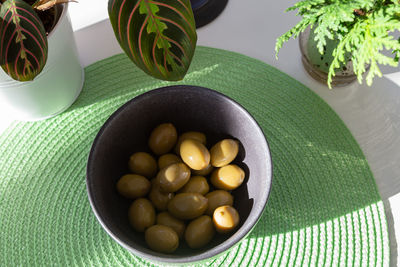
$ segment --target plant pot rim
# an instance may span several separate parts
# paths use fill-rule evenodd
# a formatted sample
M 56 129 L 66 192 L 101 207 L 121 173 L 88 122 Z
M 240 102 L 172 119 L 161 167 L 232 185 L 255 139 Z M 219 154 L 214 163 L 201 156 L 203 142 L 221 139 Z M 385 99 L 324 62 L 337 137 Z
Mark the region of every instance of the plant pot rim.
M 47 37 L 48 39 L 52 37 L 53 34 L 59 27 L 60 22 L 65 15 L 66 17 L 66 15 L 68 11 L 68 3 L 64 3 L 56 6 L 55 8 L 59 7 L 63 7 L 62 8 L 61 14 L 55 19 L 57 20 L 54 27 L 52 28 Z

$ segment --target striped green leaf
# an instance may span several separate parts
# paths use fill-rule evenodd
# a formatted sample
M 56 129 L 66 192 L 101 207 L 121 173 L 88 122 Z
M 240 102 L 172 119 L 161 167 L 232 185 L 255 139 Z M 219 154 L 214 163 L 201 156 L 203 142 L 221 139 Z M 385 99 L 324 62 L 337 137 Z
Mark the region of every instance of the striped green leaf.
M 110 20 L 114 30 L 115 35 L 122 48 L 134 63 L 145 72 L 154 77 L 160 79 L 173 81 L 183 79 L 189 67 L 195 49 L 197 38 L 194 17 L 189 0 L 109 0 L 108 7 Z
M 32 7 L 28 4 L 21 0 L 8 0 L 1 5 L 0 14 L 1 21 L 0 28 L 0 63 L 2 68 L 11 77 L 16 80 L 23 81 L 33 80 L 42 70 L 46 62 L 47 58 L 48 46 L 46 34 L 42 23 Z

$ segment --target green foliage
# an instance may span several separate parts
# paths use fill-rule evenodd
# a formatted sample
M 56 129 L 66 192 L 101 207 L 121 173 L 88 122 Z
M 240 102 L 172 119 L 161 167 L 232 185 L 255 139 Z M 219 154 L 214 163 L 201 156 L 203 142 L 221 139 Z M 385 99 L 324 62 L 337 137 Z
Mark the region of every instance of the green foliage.
M 297 15 L 302 17 L 301 21 L 286 33 L 277 39 L 275 50 L 277 55 L 284 42 L 288 41 L 291 37 L 295 38 L 308 27 L 313 28 L 318 49 L 322 55 L 327 39 L 335 39 L 339 40 L 337 47 L 333 50 L 333 60 L 330 66 L 328 74 L 328 85 L 331 86 L 332 78 L 335 74 L 335 70 L 345 63 L 345 54 L 350 54 L 353 64 L 354 70 L 360 83 L 362 82 L 363 75 L 366 71 L 366 66 L 370 66 L 366 79 L 367 84 L 371 85 L 374 77 L 382 75 L 377 64 L 388 65 L 395 67 L 398 65 L 400 54 L 400 39 L 395 39 L 392 34 L 395 31 L 400 29 L 400 2 L 395 0 L 302 0 L 286 10 L 289 11 L 297 10 Z M 393 52 L 393 57 L 386 56 L 382 53 L 385 49 Z
M 195 49 L 197 37 L 194 17 L 189 0 L 172 1 L 168 0 L 109 0 L 108 8 L 110 20 L 117 40 L 125 52 L 129 57 L 137 66 L 150 75 L 156 78 L 164 80 L 174 81 L 183 79 L 190 65 Z
M 31 81 L 40 74 L 46 64 L 48 51 L 48 44 L 45 26 L 36 12 L 39 10 L 44 11 L 56 5 L 75 1 L 73 0 L 37 0 L 31 5 L 33 1 L 21 0 L 0 0 L 0 67 L 13 79 L 19 81 Z
M 0 17 L 3 22 L 0 25 L 0 66 L 12 79 L 19 81 L 28 81 L 32 80 L 42 71 L 47 59 L 48 46 L 47 39 L 44 27 L 39 18 L 32 7 L 24 1 L 20 0 L 6 0 L 0 8 Z

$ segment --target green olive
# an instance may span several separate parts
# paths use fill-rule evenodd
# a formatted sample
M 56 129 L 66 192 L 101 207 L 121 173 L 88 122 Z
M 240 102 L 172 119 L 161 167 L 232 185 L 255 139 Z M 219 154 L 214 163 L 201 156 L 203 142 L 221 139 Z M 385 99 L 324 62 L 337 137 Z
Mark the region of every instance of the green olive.
M 201 176 L 205 176 L 209 175 L 213 170 L 214 168 L 210 163 L 208 166 L 200 170 L 192 170 L 192 174 L 194 175 Z
M 170 213 L 166 212 L 161 212 L 163 213 L 159 213 L 156 218 L 156 223 L 160 225 L 164 225 L 170 227 L 178 234 L 179 238 L 183 238 L 186 226 L 185 225 L 184 221 L 183 221 L 172 216 Z
M 176 144 L 177 138 L 177 133 L 176 129 L 173 124 L 169 123 L 165 123 L 158 126 L 152 131 L 149 139 L 149 143 L 148 143 L 150 148 L 156 155 L 160 155 L 168 153 L 174 146 Z
M 178 190 L 184 186 L 188 181 L 190 177 L 191 173 L 189 168 L 183 163 L 175 163 L 170 165 L 159 171 L 156 178 L 159 183 L 161 191 L 166 192 L 174 192 Z
M 124 197 L 133 199 L 145 196 L 149 191 L 151 187 L 151 184 L 149 180 L 143 176 L 134 174 L 128 174 L 123 176 L 122 176 L 117 183 L 117 191 Z
M 195 170 L 200 170 L 205 168 L 209 165 L 210 161 L 210 154 L 208 150 L 203 144 L 198 141 L 191 139 L 186 139 L 181 143 L 180 150 L 180 154 L 183 161 L 191 168 Z
M 239 215 L 236 209 L 229 205 L 219 207 L 214 211 L 213 216 L 213 222 L 216 229 L 218 233 L 228 233 L 235 229 L 236 227 L 239 223 Z
M 240 186 L 243 183 L 245 175 L 244 171 L 239 167 L 237 165 L 231 164 L 217 169 L 212 173 L 210 181 L 216 188 L 226 190 L 233 190 Z
M 168 210 L 170 214 L 179 219 L 186 220 L 190 220 L 203 215 L 208 205 L 208 200 L 202 195 L 198 193 L 181 193 L 175 195 L 173 199 L 168 203 Z
M 170 200 L 174 197 L 174 193 L 166 193 L 161 191 L 159 187 L 158 181 L 154 178 L 151 182 L 152 186 L 150 192 L 148 196 L 155 208 L 160 211 L 164 211 L 167 210 L 167 205 Z
M 161 156 L 160 156 L 158 160 L 158 166 L 160 170 L 174 163 L 179 163 L 183 161 L 180 158 L 174 154 L 165 154 Z
M 154 225 L 150 227 L 145 231 L 145 240 L 147 244 L 152 250 L 163 253 L 172 253 L 178 248 L 179 244 L 179 239 L 177 233 L 171 228 L 167 226 L 163 225 Z
M 189 180 L 178 192 L 181 193 L 199 193 L 203 195 L 207 194 L 209 190 L 209 186 L 206 178 L 202 176 L 192 176 Z
M 185 239 L 189 247 L 194 249 L 203 247 L 211 241 L 215 234 L 215 229 L 211 217 L 206 215 L 204 215 L 194 220 L 189 223 L 185 232 Z
M 238 141 L 231 139 L 225 139 L 215 144 L 210 150 L 211 160 L 211 164 L 215 167 L 220 167 L 225 166 L 232 162 L 234 160 L 238 153 L 239 148 L 239 144 Z
M 154 177 L 157 173 L 157 164 L 155 160 L 149 153 L 143 152 L 139 152 L 135 153 L 130 157 L 128 165 L 131 172 L 137 174 L 142 175 L 150 179 Z
M 175 153 L 179 155 L 180 153 L 180 146 L 183 141 L 187 139 L 193 139 L 198 141 L 204 145 L 206 145 L 206 137 L 204 133 L 193 131 L 189 131 L 191 132 L 186 132 L 179 136 L 177 144 L 175 147 Z
M 139 198 L 134 201 L 131 205 L 129 209 L 128 216 L 129 214 L 129 221 L 131 225 L 135 230 L 139 232 L 143 232 L 149 227 L 155 224 L 155 210 L 152 204 L 148 199 L 144 198 Z
M 212 216 L 214 212 L 215 209 L 219 207 L 224 205 L 228 205 L 232 206 L 233 204 L 234 199 L 232 195 L 228 192 L 224 190 L 215 190 L 205 195 L 205 196 L 208 200 L 208 207 L 205 213 L 206 214 Z

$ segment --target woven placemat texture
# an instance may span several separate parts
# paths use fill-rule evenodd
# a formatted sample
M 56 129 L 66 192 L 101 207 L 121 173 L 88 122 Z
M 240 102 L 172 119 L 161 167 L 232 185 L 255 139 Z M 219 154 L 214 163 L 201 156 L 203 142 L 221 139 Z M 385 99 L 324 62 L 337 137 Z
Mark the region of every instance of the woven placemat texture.
M 192 64 L 184 81 L 172 83 L 152 79 L 136 68 L 125 55 L 117 55 L 89 66 L 85 71 L 86 78 L 83 91 L 74 105 L 61 115 L 39 122 L 14 122 L 0 137 L 0 266 L 137 266 L 154 264 L 131 254 L 111 239 L 101 227 L 93 214 L 87 197 L 85 181 L 86 165 L 91 145 L 100 127 L 113 112 L 128 100 L 144 92 L 160 87 L 175 84 L 187 84 L 208 87 L 226 94 L 240 103 L 254 116 L 261 126 L 269 142 L 274 166 L 274 176 L 271 194 L 264 214 L 252 232 L 241 243 L 222 255 L 198 264 L 206 266 L 332 266 L 389 266 L 388 230 L 383 205 L 367 162 L 358 145 L 344 124 L 328 105 L 309 89 L 285 74 L 266 64 L 239 54 L 210 48 L 198 47 Z

